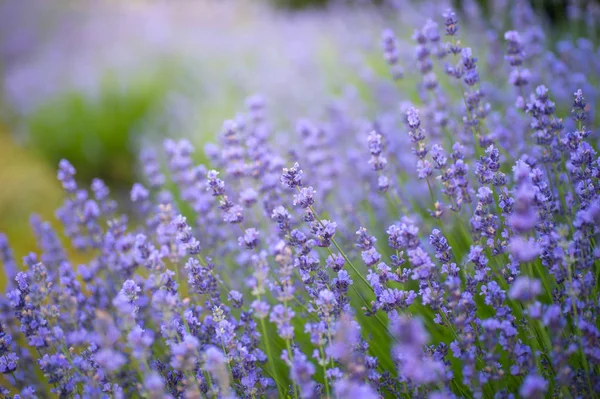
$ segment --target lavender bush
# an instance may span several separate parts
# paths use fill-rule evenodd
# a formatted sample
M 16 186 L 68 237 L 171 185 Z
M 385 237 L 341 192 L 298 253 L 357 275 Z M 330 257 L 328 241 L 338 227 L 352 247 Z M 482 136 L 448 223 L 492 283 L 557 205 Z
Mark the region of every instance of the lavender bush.
M 285 397 L 293 398 L 466 397 L 596 397 L 600 392 L 599 268 L 600 168 L 594 124 L 600 53 L 588 39 L 558 42 L 556 54 L 549 49 L 539 20 L 525 2 L 502 12 L 488 27 L 469 1 L 462 14 L 488 33 L 484 38 L 463 34 L 460 15 L 448 9 L 415 31 L 412 58 L 405 58 L 406 45 L 392 28 L 382 31 L 381 53 L 390 70 L 383 80 L 370 73 L 362 77 L 374 101 L 364 105 L 357 97 L 332 104 L 321 121 L 298 120 L 297 138 L 272 134 L 265 100 L 258 95 L 248 99 L 246 111 L 224 123 L 218 142 L 204 148 L 211 166 L 195 165 L 190 141 L 165 140 L 162 153 L 148 146 L 140 156 L 145 181 L 132 186 L 129 204 L 116 204 L 103 181 L 93 180 L 89 191 L 75 181 L 75 168 L 64 159 L 57 174 L 67 197 L 57 214 L 71 247 L 83 255 L 70 261 L 60 235 L 36 216 L 31 219 L 41 253 L 27 255 L 19 269 L 4 235 L 0 237 L 0 252 L 9 286 L 1 297 L 0 368 L 3 396 L 15 398 L 56 397 L 234 398 Z

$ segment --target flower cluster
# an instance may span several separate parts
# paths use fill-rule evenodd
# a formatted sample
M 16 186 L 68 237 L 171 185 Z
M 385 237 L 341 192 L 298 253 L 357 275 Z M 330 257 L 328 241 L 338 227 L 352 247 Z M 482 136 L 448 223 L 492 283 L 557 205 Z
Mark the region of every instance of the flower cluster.
M 496 10 L 498 19 L 481 38 L 468 32 L 485 27 L 460 23 L 462 14 L 482 23 L 473 1 L 461 12 L 448 11 L 427 21 L 413 36 L 416 56 L 404 63 L 396 30 L 384 30 L 382 61 L 392 68 L 393 77 L 365 77 L 364 88 L 387 98 L 371 113 L 362 113 L 358 97 L 334 103 L 322 121 L 301 120 L 296 124 L 301 143 L 293 148 L 283 147 L 271 125 L 266 100 L 259 96 L 249 98 L 246 110 L 224 124 L 217 143 L 205 146 L 209 165 L 196 165 L 193 145 L 187 140 L 165 140 L 162 152 L 146 147 L 141 154 L 143 181 L 132 186 L 129 203 L 116 203 L 104 182 L 94 179 L 89 189 L 76 179 L 76 167 L 62 159 L 57 173 L 66 198 L 56 214 L 63 227 L 59 232 L 35 215 L 31 220 L 39 251 L 16 261 L 6 236 L 0 233 L 0 256 L 8 283 L 0 298 L 0 393 L 2 397 L 121 398 L 127 397 L 168 398 L 351 398 L 412 397 L 427 398 L 597 397 L 600 391 L 599 269 L 600 265 L 600 163 L 595 113 L 600 75 L 584 65 L 600 65 L 600 54 L 590 42 L 560 42 L 558 53 L 543 50 L 538 18 L 524 1 L 512 10 Z M 402 86 L 415 80 L 418 98 L 407 98 Z M 494 55 L 477 51 L 486 45 Z

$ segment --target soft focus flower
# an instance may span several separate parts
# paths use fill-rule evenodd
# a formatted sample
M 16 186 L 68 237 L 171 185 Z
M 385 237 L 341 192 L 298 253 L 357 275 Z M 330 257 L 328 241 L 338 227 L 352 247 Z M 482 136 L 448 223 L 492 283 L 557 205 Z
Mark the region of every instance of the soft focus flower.
M 295 120 L 293 111 L 279 109 L 269 94 L 252 94 L 239 114 L 224 122 L 216 140 L 197 158 L 191 140 L 166 138 L 161 154 L 146 142 L 140 158 L 143 183 L 134 183 L 128 192 L 111 192 L 103 180 L 75 181 L 75 166 L 63 159 L 56 174 L 66 196 L 56 215 L 62 229 L 34 214 L 30 221 L 36 243 L 18 242 L 17 248 L 38 247 L 19 263 L 5 234 L 0 234 L 0 257 L 7 282 L 0 296 L 0 397 L 143 397 L 152 398 L 305 398 L 456 397 L 541 398 L 552 394 L 591 398 L 600 385 L 600 331 L 597 318 L 600 221 L 600 160 L 597 153 L 598 48 L 591 38 L 551 42 L 543 20 L 525 0 L 511 5 L 493 1 L 489 22 L 474 1 L 466 1 L 461 9 L 428 16 L 429 5 L 396 3 L 385 8 L 391 18 L 369 18 L 372 25 L 384 20 L 394 25 L 382 31 L 381 46 L 391 79 L 362 50 L 369 47 L 383 28 L 370 29 L 360 16 L 348 21 L 342 4 L 330 24 L 343 26 L 350 48 L 343 53 L 354 74 L 334 69 L 346 82 L 326 109 L 311 112 L 326 96 L 311 65 L 318 56 L 304 47 L 307 35 L 273 52 L 283 60 L 290 50 L 301 73 L 294 79 L 277 80 L 277 65 L 267 68 L 270 80 L 291 95 L 303 90 L 311 92 L 306 119 Z M 425 21 L 406 42 L 404 25 L 418 19 Z M 217 104 L 224 87 L 212 92 L 209 81 L 202 91 Z M 246 81 L 247 60 L 229 78 Z M 293 123 L 297 132 L 284 135 L 278 128 Z M 316 81 L 302 88 L 304 73 Z

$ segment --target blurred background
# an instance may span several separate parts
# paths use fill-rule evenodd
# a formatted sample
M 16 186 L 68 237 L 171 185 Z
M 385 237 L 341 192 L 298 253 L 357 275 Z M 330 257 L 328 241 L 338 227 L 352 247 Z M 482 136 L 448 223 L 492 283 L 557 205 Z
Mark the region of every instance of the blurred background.
M 77 179 L 87 183 L 94 177 L 102 177 L 117 196 L 126 194 L 137 174 L 136 157 L 142 145 L 160 144 L 166 137 L 188 137 L 199 150 L 219 132 L 223 120 L 234 117 L 248 96 L 259 92 L 267 100 L 270 119 L 278 130 L 293 129 L 292 123 L 299 117 L 318 116 L 333 96 L 361 96 L 361 87 L 370 74 L 387 72 L 379 47 L 381 30 L 391 24 L 406 30 L 405 38 L 430 15 L 439 16 L 449 5 L 464 10 L 475 9 L 492 20 L 496 7 L 510 7 L 511 0 L 481 1 L 343 1 L 310 0 L 234 1 L 186 0 L 172 1 L 64 1 L 0 0 L 0 231 L 6 232 L 18 256 L 32 249 L 32 235 L 27 222 L 30 213 L 35 212 L 54 223 L 53 213 L 62 198 L 55 171 L 60 158 L 68 158 L 78 170 Z M 549 34 L 559 37 L 568 25 L 570 33 L 589 36 L 600 16 L 596 2 L 531 0 L 534 9 L 548 18 Z M 406 52 L 412 56 L 412 48 L 407 46 Z

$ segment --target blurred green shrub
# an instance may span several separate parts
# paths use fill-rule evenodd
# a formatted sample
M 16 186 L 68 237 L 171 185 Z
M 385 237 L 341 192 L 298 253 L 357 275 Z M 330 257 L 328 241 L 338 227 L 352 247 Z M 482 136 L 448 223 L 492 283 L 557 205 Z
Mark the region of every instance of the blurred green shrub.
M 28 144 L 54 165 L 62 158 L 66 158 L 76 165 L 79 179 L 87 181 L 94 177 L 99 177 L 116 186 L 128 184 L 133 180 L 135 153 L 136 134 L 140 134 L 140 125 L 158 109 L 171 87 L 176 72 L 173 67 L 162 66 L 130 76 L 126 80 L 108 72 L 100 81 L 95 92 L 89 93 L 78 90 L 70 90 L 50 100 L 36 109 L 25 122 L 29 136 Z
M 321 7 L 326 5 L 330 1 L 326 0 L 270 0 L 274 5 L 278 7 L 294 9 L 299 9 L 309 7 Z

